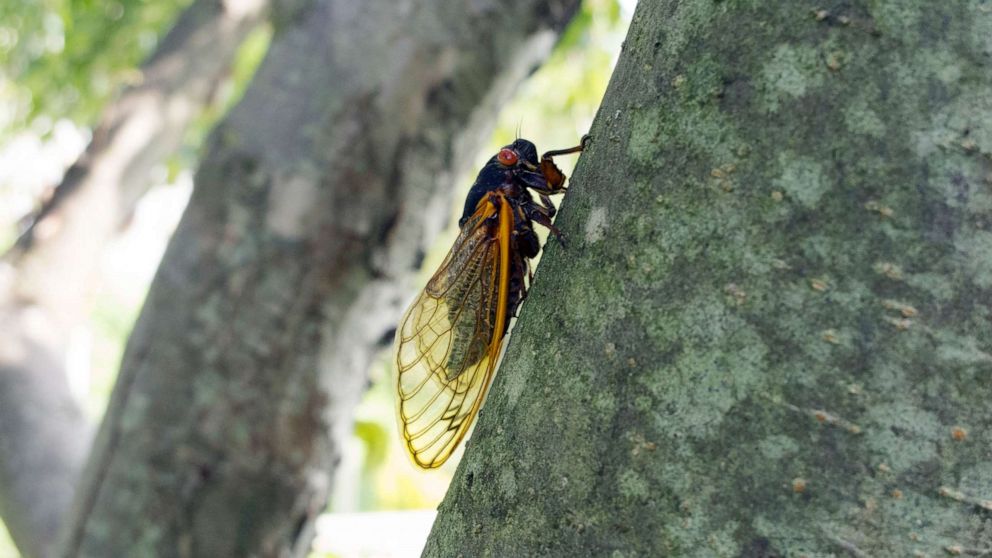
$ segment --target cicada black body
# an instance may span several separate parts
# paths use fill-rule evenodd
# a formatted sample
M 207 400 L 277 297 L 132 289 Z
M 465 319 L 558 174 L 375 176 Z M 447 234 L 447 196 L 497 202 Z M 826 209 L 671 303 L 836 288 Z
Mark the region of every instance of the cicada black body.
M 396 334 L 396 358 L 399 416 L 405 444 L 417 466 L 434 469 L 444 463 L 467 433 L 484 400 L 495 371 L 509 322 L 525 297 L 531 277 L 530 262 L 541 250 L 534 223 L 547 227 L 561 242 L 564 238 L 552 222 L 555 211 L 549 196 L 565 192 L 565 176 L 552 160 L 554 156 L 582 151 L 588 136 L 577 147 L 545 153 L 539 160 L 534 143 L 520 138 L 499 151 L 483 167 L 469 193 L 459 223 L 461 232 L 441 265 L 403 317 Z

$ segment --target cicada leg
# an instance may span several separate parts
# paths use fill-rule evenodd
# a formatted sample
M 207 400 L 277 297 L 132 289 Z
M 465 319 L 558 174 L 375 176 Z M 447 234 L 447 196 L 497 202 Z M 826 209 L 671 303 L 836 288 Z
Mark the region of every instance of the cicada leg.
M 582 151 L 591 140 L 591 136 L 589 134 L 585 134 L 580 140 L 580 144 L 574 147 L 558 150 L 553 150 L 546 152 L 542 155 L 542 161 L 550 159 L 556 156 L 570 154 Z
M 530 204 L 527 208 L 528 217 L 534 222 L 539 224 L 549 229 L 563 248 L 567 246 L 565 235 L 553 224 L 549 215 L 545 212 L 540 210 L 538 204 Z
M 548 151 L 542 155 L 539 168 L 546 180 L 549 193 L 559 193 L 565 189 L 564 185 L 566 177 L 553 161 L 553 157 L 563 155 L 581 152 L 590 140 L 590 136 L 587 133 L 580 141 L 580 145 L 565 149 Z
M 556 214 L 557 211 L 548 195 L 539 192 L 539 198 L 548 216 L 553 218 Z

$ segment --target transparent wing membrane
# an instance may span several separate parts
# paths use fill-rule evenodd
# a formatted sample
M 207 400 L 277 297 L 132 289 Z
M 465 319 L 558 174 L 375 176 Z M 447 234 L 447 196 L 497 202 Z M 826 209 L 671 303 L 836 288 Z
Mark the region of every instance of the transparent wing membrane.
M 397 332 L 397 355 L 399 415 L 406 445 L 415 462 L 422 467 L 433 468 L 443 464 L 467 433 L 483 401 L 494 372 L 505 328 L 508 281 L 508 251 L 512 217 L 506 202 L 496 205 L 484 198 L 473 216 L 463 225 L 461 233 L 441 266 L 404 316 Z M 494 230 L 490 220 L 496 214 L 499 220 Z

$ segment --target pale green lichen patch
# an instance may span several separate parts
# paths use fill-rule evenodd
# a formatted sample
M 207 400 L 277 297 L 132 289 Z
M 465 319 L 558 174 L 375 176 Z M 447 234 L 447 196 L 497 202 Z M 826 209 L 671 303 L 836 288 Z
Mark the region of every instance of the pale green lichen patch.
M 731 125 L 720 111 L 709 103 L 688 103 L 676 110 L 666 107 L 651 109 L 643 109 L 636 112 L 637 117 L 630 129 L 627 145 L 628 152 L 635 161 L 653 166 L 658 160 L 659 149 L 683 152 L 687 156 L 696 156 L 706 159 L 728 161 L 734 158 L 734 149 L 728 143 L 728 139 L 734 147 L 739 144 L 734 140 L 736 133 Z
M 948 50 L 941 50 L 925 49 L 915 53 L 916 57 L 913 63 L 919 66 L 932 69 L 932 75 L 944 84 L 951 84 L 958 81 L 962 75 L 962 69 L 960 61 L 954 53 Z
M 729 521 L 707 534 L 705 547 L 700 547 L 688 555 L 702 558 L 712 556 L 730 556 L 738 553 L 740 546 L 737 540 L 737 532 L 740 524 L 736 521 Z
M 616 398 L 607 392 L 602 392 L 594 396 L 592 404 L 593 409 L 602 416 L 613 416 L 618 407 L 618 403 Z
M 819 162 L 809 157 L 800 156 L 791 152 L 785 152 L 779 155 L 779 161 L 780 175 L 772 181 L 775 187 L 785 192 L 787 196 L 798 201 L 802 205 L 807 208 L 815 207 L 832 186 L 825 176 L 822 166 Z
M 664 62 L 670 64 L 680 59 L 684 50 L 689 47 L 699 28 L 706 26 L 728 8 L 718 3 L 702 2 L 702 3 L 683 4 L 682 9 L 676 10 L 669 14 L 668 23 L 669 34 L 660 46 L 659 58 Z
M 935 443 L 923 439 L 906 437 L 887 430 L 869 430 L 866 434 L 866 439 L 876 458 L 888 464 L 896 472 L 906 472 L 914 466 L 937 458 L 937 448 Z
M 973 25 L 970 31 L 970 38 L 973 44 L 972 47 L 988 56 L 992 56 L 992 10 L 987 9 L 987 7 L 979 3 L 975 3 L 971 6 L 973 21 Z
M 707 105 L 721 93 L 723 86 L 721 82 L 722 64 L 711 56 L 703 56 L 692 65 L 688 67 L 674 79 L 675 94 L 683 100 L 694 104 Z
M 958 335 L 946 331 L 938 332 L 934 335 L 939 342 L 935 355 L 939 363 L 950 366 L 962 366 L 987 365 L 992 364 L 992 352 L 983 350 L 979 341 L 974 336 Z
M 637 472 L 630 470 L 625 470 L 619 474 L 617 481 L 617 489 L 622 496 L 629 499 L 647 499 L 650 493 L 648 484 Z
M 992 91 L 964 92 L 952 102 L 942 107 L 934 112 L 926 129 L 915 133 L 916 153 L 921 156 L 928 156 L 940 149 L 952 154 L 977 152 L 988 155 L 992 154 L 992 97 Z M 953 167 L 954 171 L 961 173 L 963 160 L 958 160 Z M 936 164 L 948 164 L 948 160 L 937 160 Z
M 799 450 L 799 446 L 796 441 L 785 435 L 777 434 L 766 437 L 759 442 L 759 450 L 765 457 L 775 460 L 782 459 L 791 456 Z
M 985 501 L 992 502 L 992 463 L 985 462 L 977 464 L 964 470 L 961 476 L 960 482 L 954 487 L 976 501 Z
M 938 125 L 934 127 L 926 130 L 914 132 L 912 140 L 915 147 L 916 154 L 920 157 L 927 157 L 938 152 L 940 149 L 950 147 L 958 135 L 955 131 L 942 125 Z
M 857 134 L 862 134 L 876 138 L 880 138 L 884 136 L 886 128 L 878 113 L 873 110 L 864 99 L 859 99 L 853 103 L 844 110 L 844 121 L 848 129 Z
M 825 77 L 825 69 L 822 65 L 818 51 L 812 47 L 786 44 L 780 44 L 774 51 L 771 57 L 761 71 L 765 87 L 765 102 L 768 109 L 773 112 L 778 111 L 782 102 L 789 99 L 795 99 L 806 95 L 809 91 L 822 85 Z
M 877 405 L 869 409 L 866 414 L 867 424 L 865 436 L 872 451 L 882 461 L 886 463 L 895 471 L 903 472 L 918 464 L 937 459 L 937 443 L 944 428 L 935 414 L 904 402 L 897 402 Z
M 734 148 L 738 143 L 736 130 L 721 112 L 710 106 L 693 104 L 687 104 L 684 109 L 671 113 L 669 120 L 663 121 L 660 137 L 662 144 L 671 148 L 688 149 L 687 155 L 694 155 L 714 161 L 725 161 L 732 160 L 734 156 Z
M 642 162 L 650 162 L 656 157 L 657 147 L 662 116 L 658 110 L 643 110 L 638 113 L 632 124 L 628 141 L 628 152 L 634 160 Z
M 934 273 L 916 273 L 906 276 L 904 279 L 907 284 L 924 292 L 938 301 L 949 301 L 956 295 L 955 288 L 950 278 L 945 275 Z
M 797 521 L 786 523 L 767 512 L 763 514 L 761 509 L 751 521 L 751 527 L 755 534 L 766 540 L 770 547 L 768 556 L 805 556 L 826 558 L 838 555 L 826 552 L 820 541 L 824 538 L 823 528 L 832 523 L 827 514 L 808 507 L 790 503 L 785 510 L 779 508 L 778 513 L 789 512 L 803 518 Z
M 975 230 L 956 239 L 955 248 L 959 251 L 972 282 L 977 286 L 983 288 L 992 287 L 992 232 L 980 230 Z
M 872 362 L 870 366 L 871 373 L 869 377 L 869 383 L 866 390 L 872 393 L 878 393 L 882 394 L 891 392 L 900 386 L 905 384 L 907 376 L 906 370 L 897 364 L 881 358 L 877 356 L 875 362 Z
M 729 409 L 761 386 L 767 380 L 765 358 L 768 351 L 762 339 L 746 322 L 728 312 L 721 303 L 709 304 L 701 299 L 687 304 L 682 313 L 672 316 L 673 329 L 655 331 L 657 335 L 675 336 L 681 349 L 670 360 L 638 380 L 654 397 L 658 406 L 673 411 L 658 416 L 660 429 L 675 429 L 694 437 L 710 436 L 720 425 Z M 681 330 L 675 329 L 674 323 L 681 324 Z M 711 350 L 716 346 L 724 347 L 719 351 Z
M 967 541 L 966 527 L 967 523 L 965 510 L 945 505 L 937 500 L 937 491 L 925 490 L 920 493 L 913 491 L 906 491 L 902 498 L 885 498 L 876 500 L 877 509 L 873 515 L 884 520 L 893 520 L 902 525 L 910 526 L 912 536 L 908 536 L 904 533 L 885 533 L 886 537 L 875 543 L 875 547 L 885 551 L 897 549 L 905 545 L 914 552 L 928 556 L 948 555 L 946 548 L 953 543 Z M 907 552 L 902 555 L 912 555 Z
M 498 483 L 501 494 L 505 497 L 511 498 L 516 497 L 517 487 L 516 477 L 512 465 L 504 468 L 500 471 Z
M 612 325 L 623 321 L 628 314 L 628 306 L 621 304 L 610 304 L 606 302 L 618 286 L 612 277 L 596 274 L 599 280 L 587 282 L 574 282 L 569 285 L 569 293 L 568 300 L 576 300 L 589 301 L 585 304 L 569 304 L 565 309 L 570 315 L 570 319 L 577 323 L 582 323 L 592 331 L 604 334 Z M 597 300 L 602 302 L 596 305 Z
M 696 558 L 706 558 L 714 556 L 736 556 L 739 545 L 734 539 L 740 524 L 733 520 L 719 523 L 702 511 L 695 501 L 691 503 L 687 500 L 682 504 L 692 512 L 684 515 L 676 522 L 671 523 L 665 526 L 665 534 L 675 550 L 674 555 Z M 702 489 L 702 496 L 706 497 L 711 490 Z
M 908 43 L 914 43 L 918 41 L 919 30 L 923 14 L 921 8 L 921 0 L 907 0 L 896 2 L 870 2 L 870 14 L 874 19 L 874 25 L 884 34 L 898 36 Z

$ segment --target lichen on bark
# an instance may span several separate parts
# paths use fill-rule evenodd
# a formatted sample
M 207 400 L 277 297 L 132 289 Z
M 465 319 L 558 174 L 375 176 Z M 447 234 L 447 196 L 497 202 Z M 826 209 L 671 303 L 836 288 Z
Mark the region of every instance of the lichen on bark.
M 992 71 L 992 12 L 981 2 L 827 2 L 821 3 L 641 1 L 593 130 L 594 141 L 579 163 L 557 223 L 573 241 L 566 250 L 550 244 L 513 334 L 502 367 L 426 547 L 425 556 L 587 555 L 606 556 L 927 556 L 992 549 L 992 467 L 988 449 L 992 440 L 992 316 L 987 303 L 992 285 Z

